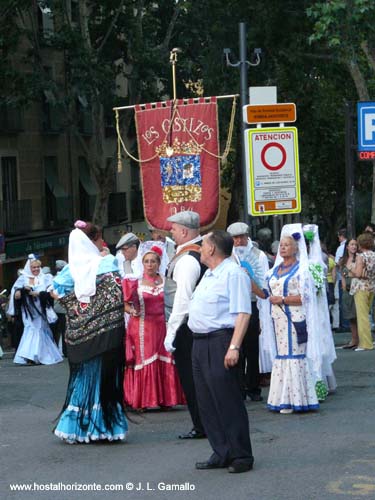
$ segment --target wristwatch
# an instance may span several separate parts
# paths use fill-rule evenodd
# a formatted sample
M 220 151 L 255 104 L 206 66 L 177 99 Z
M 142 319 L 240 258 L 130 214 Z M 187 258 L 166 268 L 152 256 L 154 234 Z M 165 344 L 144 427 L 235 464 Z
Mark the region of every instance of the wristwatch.
M 233 350 L 240 351 L 240 347 L 234 344 L 232 344 L 229 346 L 229 350 Z

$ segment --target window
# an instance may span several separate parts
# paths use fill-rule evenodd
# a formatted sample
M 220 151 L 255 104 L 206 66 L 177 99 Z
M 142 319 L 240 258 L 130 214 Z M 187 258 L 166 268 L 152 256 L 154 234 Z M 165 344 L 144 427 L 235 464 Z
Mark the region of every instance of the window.
M 43 41 L 47 42 L 51 36 L 54 32 L 54 28 L 53 15 L 51 10 L 46 4 L 43 0 L 38 0 L 38 24 L 39 32 L 40 36 Z
M 48 66 L 43 67 L 46 79 L 46 87 L 43 91 L 41 96 L 42 102 L 42 131 L 49 134 L 59 134 L 62 130 L 62 119 L 61 106 L 57 103 L 57 99 L 53 89 L 54 89 L 54 77 L 52 67 Z
M 53 228 L 66 223 L 72 219 L 72 199 L 67 194 L 59 181 L 58 172 L 58 161 L 56 156 L 47 156 L 43 159 L 45 178 L 45 223 L 48 228 Z
M 1 158 L 2 191 L 2 199 L 5 204 L 17 201 L 18 199 L 17 158 L 14 156 L 5 156 Z
M 0 213 L 0 217 L 1 227 L 4 232 L 16 234 L 31 230 L 32 224 L 32 209 L 31 200 L 18 200 L 18 183 L 17 160 L 17 156 L 2 156 L 1 161 L 2 203 L 2 209 Z
M 79 7 L 78 0 L 71 0 L 70 5 L 70 18 L 72 25 L 78 26 L 80 18 L 79 11 Z
M 60 110 L 56 103 L 56 98 L 51 90 L 44 90 L 42 96 L 42 131 L 46 133 L 51 133 L 53 134 L 60 133 L 62 128 L 61 125 L 61 115 Z
M 85 157 L 82 156 L 78 158 L 79 168 L 79 185 L 80 207 L 80 217 L 84 220 L 91 220 L 94 212 L 97 192 L 97 188 L 92 179 L 91 176 L 89 165 Z
M 84 95 L 79 95 L 76 101 L 77 119 L 79 132 L 84 135 L 92 135 L 93 129 L 92 124 L 92 120 L 91 107 L 87 99 Z

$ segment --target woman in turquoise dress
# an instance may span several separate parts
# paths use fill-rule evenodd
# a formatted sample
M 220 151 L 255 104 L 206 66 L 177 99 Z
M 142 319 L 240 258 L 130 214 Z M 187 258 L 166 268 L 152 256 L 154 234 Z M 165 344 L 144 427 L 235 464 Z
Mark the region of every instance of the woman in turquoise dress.
M 125 439 L 128 427 L 123 405 L 123 382 L 124 359 L 123 336 L 124 329 L 121 281 L 118 272 L 117 262 L 113 256 L 101 251 L 103 242 L 100 229 L 89 222 L 77 221 L 69 239 L 69 264 L 55 278 L 53 282 L 54 292 L 67 311 L 67 328 L 65 337 L 70 368 L 70 375 L 65 403 L 57 424 L 54 430 L 55 435 L 69 443 L 79 443 L 102 440 L 112 441 Z

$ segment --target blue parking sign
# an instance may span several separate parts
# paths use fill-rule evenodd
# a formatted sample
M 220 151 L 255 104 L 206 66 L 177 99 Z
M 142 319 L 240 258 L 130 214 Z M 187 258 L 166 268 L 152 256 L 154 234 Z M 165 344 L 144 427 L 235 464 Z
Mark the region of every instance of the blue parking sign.
M 358 151 L 375 151 L 375 102 L 358 102 L 357 105 L 358 127 Z

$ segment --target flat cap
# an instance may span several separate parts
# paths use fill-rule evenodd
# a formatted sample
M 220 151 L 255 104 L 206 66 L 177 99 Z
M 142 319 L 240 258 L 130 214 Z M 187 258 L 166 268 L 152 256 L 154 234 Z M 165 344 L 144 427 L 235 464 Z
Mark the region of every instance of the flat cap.
M 128 233 L 127 233 L 121 237 L 116 246 L 116 250 L 118 250 L 122 248 L 124 246 L 130 246 L 137 243 L 139 240 L 139 239 L 134 233 L 130 232 Z
M 237 222 L 228 226 L 227 231 L 232 237 L 248 234 L 249 234 L 249 228 L 247 224 L 242 222 Z
M 51 274 L 51 270 L 49 266 L 45 266 L 43 267 L 42 268 L 42 272 L 45 274 Z
M 182 211 L 175 214 L 167 218 L 167 221 L 174 223 L 176 223 L 191 229 L 199 229 L 200 225 L 200 217 L 198 213 L 190 210 L 185 210 L 187 211 Z

